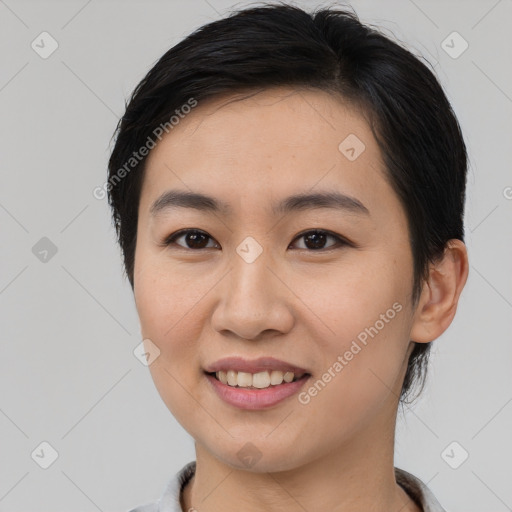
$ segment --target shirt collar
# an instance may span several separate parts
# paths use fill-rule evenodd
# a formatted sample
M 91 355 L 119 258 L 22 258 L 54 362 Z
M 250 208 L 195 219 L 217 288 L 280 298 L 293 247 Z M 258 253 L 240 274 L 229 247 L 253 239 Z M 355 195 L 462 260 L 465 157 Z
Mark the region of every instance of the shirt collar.
M 402 469 L 395 467 L 395 473 L 396 481 L 424 512 L 447 512 L 440 504 L 432 492 L 419 478 L 408 472 Z M 180 497 L 183 489 L 195 473 L 196 465 L 196 460 L 188 463 L 177 473 L 173 477 L 169 482 L 164 492 L 158 502 L 158 507 L 154 512 L 183 512 L 180 503 Z

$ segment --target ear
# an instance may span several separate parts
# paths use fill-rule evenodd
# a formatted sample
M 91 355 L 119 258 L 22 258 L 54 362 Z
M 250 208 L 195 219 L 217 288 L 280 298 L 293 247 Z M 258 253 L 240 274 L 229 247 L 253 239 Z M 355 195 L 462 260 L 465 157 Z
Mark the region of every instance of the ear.
M 424 282 L 422 290 L 413 319 L 410 337 L 411 340 L 420 343 L 427 343 L 439 337 L 450 325 L 455 315 L 459 297 L 466 282 L 468 274 L 468 260 L 466 246 L 461 240 L 451 239 L 447 244 L 442 258 L 434 264 L 430 264 L 428 280 Z

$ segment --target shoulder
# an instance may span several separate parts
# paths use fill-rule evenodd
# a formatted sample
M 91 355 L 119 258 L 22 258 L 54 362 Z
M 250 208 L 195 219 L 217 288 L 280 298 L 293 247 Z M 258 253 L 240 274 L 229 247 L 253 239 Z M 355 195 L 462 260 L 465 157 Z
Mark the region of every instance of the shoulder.
M 447 512 L 441 505 L 432 492 L 418 477 L 404 470 L 395 467 L 395 476 L 397 482 L 422 509 L 425 512 Z
M 183 488 L 193 476 L 195 472 L 195 461 L 193 461 L 188 463 L 169 480 L 165 489 L 159 499 L 155 501 L 141 505 L 126 512 L 181 512 L 180 499 L 180 495 Z

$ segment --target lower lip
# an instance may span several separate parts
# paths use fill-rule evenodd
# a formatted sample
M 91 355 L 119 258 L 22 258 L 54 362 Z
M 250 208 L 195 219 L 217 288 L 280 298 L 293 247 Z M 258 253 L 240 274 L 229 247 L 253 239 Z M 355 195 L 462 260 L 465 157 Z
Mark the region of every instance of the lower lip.
M 298 392 L 304 386 L 305 382 L 309 379 L 310 375 L 306 375 L 296 381 L 282 384 L 262 389 L 235 387 L 229 386 L 221 382 L 212 375 L 206 374 L 207 378 L 220 398 L 229 404 L 242 409 L 251 410 L 255 410 L 267 408 L 275 405 Z

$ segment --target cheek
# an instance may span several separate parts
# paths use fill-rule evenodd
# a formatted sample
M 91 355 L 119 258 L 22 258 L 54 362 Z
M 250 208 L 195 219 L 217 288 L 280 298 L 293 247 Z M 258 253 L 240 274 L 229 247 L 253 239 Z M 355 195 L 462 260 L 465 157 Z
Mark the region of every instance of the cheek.
M 170 280 L 168 276 L 151 276 L 147 274 L 144 279 L 139 280 L 135 295 L 137 308 L 143 336 L 152 340 L 160 349 L 164 353 L 170 350 L 179 351 L 183 348 L 174 340 L 187 339 L 195 339 L 194 326 L 200 327 L 199 322 L 194 322 L 193 318 L 199 310 L 196 306 L 204 294 L 200 285 L 188 287 L 187 283 L 177 277 Z M 194 348 L 188 344 L 190 349 Z
M 187 389 L 194 389 L 204 377 L 199 368 L 198 355 L 201 349 L 201 340 L 205 337 L 204 332 L 208 327 L 208 294 L 219 280 L 219 276 L 210 272 L 186 271 L 177 264 L 172 265 L 160 255 L 139 259 L 140 269 L 136 275 L 134 292 L 137 310 L 139 316 L 142 336 L 151 340 L 160 350 L 159 356 L 150 367 L 153 379 L 164 401 L 173 413 L 179 414 L 180 407 L 190 408 L 190 396 L 185 392 L 181 392 L 182 386 Z
M 390 311 L 387 324 L 377 316 L 367 321 L 351 319 L 349 325 L 340 326 L 339 331 L 343 330 L 344 334 L 332 340 L 328 347 L 322 347 L 324 365 L 321 372 L 314 376 L 302 397 L 301 403 L 305 409 L 310 411 L 309 416 L 313 422 L 313 429 L 329 430 L 330 434 L 325 433 L 326 438 L 348 438 L 372 423 L 374 418 L 385 405 L 398 400 L 405 364 L 407 332 L 405 318 L 405 307 L 398 312 L 393 309 L 383 311 Z M 325 421 L 327 415 L 329 421 Z
M 137 274 L 135 290 L 136 305 L 143 338 L 148 339 L 158 347 L 160 354 L 149 367 L 153 382 L 162 400 L 179 423 L 189 432 L 193 431 L 194 425 L 203 423 L 205 419 L 202 415 L 202 409 L 191 407 L 191 390 L 196 389 L 200 379 L 204 377 L 199 372 L 197 364 L 198 342 L 201 338 L 200 331 L 202 324 L 197 318 L 201 311 L 201 298 L 205 293 L 199 280 L 192 285 L 185 280 L 180 272 L 161 272 L 157 266 L 146 264 L 144 271 Z
M 398 301 L 403 306 L 408 294 L 408 277 L 392 259 L 388 264 L 385 255 L 379 256 L 361 258 L 357 261 L 334 265 L 327 272 L 323 270 L 316 277 L 311 271 L 307 279 L 295 279 L 296 283 L 304 283 L 299 289 L 299 294 L 323 322 L 330 328 L 331 334 L 340 340 L 346 340 L 356 336 L 359 332 L 372 325 Z M 388 316 L 394 318 L 396 311 L 391 309 Z
M 137 311 L 140 319 L 143 336 L 153 338 L 161 344 L 165 340 L 172 340 L 175 336 L 175 331 L 180 329 L 182 324 L 187 322 L 188 316 L 205 292 L 206 285 L 204 279 L 195 279 L 192 283 L 190 278 L 176 264 L 172 265 L 162 254 L 154 253 L 143 247 L 138 247 L 134 275 L 134 294 Z
M 329 328 L 329 334 L 318 340 L 324 374 L 315 376 L 320 380 L 312 391 L 318 409 L 325 408 L 342 416 L 348 411 L 355 413 L 354 417 L 364 418 L 371 408 L 378 408 L 392 390 L 398 390 L 397 383 L 404 367 L 404 360 L 409 342 L 408 333 L 408 289 L 405 285 L 409 283 L 394 263 L 390 265 L 365 265 L 361 268 L 344 269 L 332 273 L 329 279 L 315 289 L 314 295 L 309 295 L 310 304 L 315 304 L 315 312 Z

